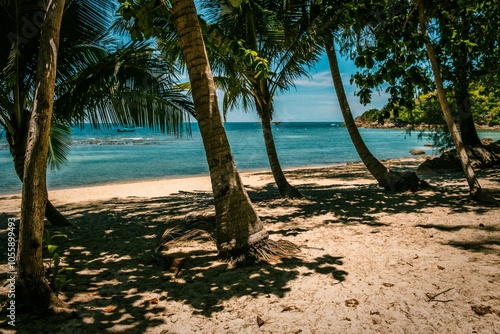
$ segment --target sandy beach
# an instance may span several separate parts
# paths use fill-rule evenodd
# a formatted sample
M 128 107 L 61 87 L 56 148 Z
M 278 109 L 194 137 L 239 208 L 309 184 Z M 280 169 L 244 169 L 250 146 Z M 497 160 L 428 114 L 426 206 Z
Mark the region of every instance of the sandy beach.
M 78 311 L 78 317 L 47 320 L 18 313 L 15 330 L 8 325 L 5 313 L 1 313 L 0 328 L 1 333 L 374 333 L 500 333 L 500 208 L 471 202 L 465 180 L 460 174 L 427 175 L 421 176 L 434 187 L 430 190 L 390 194 L 379 187 L 361 163 L 352 163 L 326 167 L 304 168 L 285 171 L 289 181 L 300 189 L 307 198 L 299 200 L 280 199 L 269 172 L 242 173 L 242 179 L 257 210 L 272 238 L 289 240 L 302 248 L 296 257 L 273 263 L 261 263 L 248 267 L 232 269 L 218 259 L 214 236 L 214 209 L 208 176 L 177 179 L 166 179 L 50 191 L 49 198 L 73 224 L 69 227 L 49 227 L 50 231 L 65 233 L 69 238 L 56 240 L 63 264 L 75 268 L 67 274 L 71 280 L 59 296 Z M 186 261 L 176 274 L 162 267 L 153 259 L 153 249 L 165 230 L 176 227 L 206 230 L 196 238 L 180 242 L 169 250 Z M 0 195 L 0 273 L 4 283 L 7 271 L 6 248 L 8 217 L 19 219 L 20 195 Z M 500 168 L 478 171 L 481 186 L 500 197 Z M 395 170 L 416 169 L 423 157 L 383 162 Z M 1 287 L 1 302 L 6 300 L 7 288 Z

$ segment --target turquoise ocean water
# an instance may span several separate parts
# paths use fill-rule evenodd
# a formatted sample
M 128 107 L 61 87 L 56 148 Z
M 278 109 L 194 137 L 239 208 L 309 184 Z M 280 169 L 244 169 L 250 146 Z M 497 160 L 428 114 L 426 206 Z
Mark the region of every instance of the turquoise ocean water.
M 85 186 L 114 182 L 170 177 L 208 174 L 208 168 L 198 127 L 194 122 L 191 136 L 185 135 L 179 138 L 146 128 L 138 128 L 133 132 L 117 132 L 117 128 L 94 130 L 89 127 L 73 129 L 72 139 L 73 143 L 67 162 L 59 171 L 48 171 L 48 189 Z M 337 123 L 282 123 L 273 127 L 275 140 L 282 167 L 287 168 L 336 164 L 360 160 L 351 142 L 346 129 Z M 240 171 L 269 169 L 261 127 L 259 123 L 225 123 L 226 129 L 236 164 Z M 438 153 L 423 145 L 431 141 L 425 136 L 419 139 L 418 132 L 408 134 L 405 130 L 393 129 L 360 129 L 361 134 L 372 153 L 379 159 L 409 157 L 411 149 L 422 149 L 429 155 Z M 0 141 L 0 193 L 17 193 L 21 191 L 21 184 L 15 174 L 5 135 Z M 481 131 L 479 136 L 500 140 L 500 132 L 490 131 Z

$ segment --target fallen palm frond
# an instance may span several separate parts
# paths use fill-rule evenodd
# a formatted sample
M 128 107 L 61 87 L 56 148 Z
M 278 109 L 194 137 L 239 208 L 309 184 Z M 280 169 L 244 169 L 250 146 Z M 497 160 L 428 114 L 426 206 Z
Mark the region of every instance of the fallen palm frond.
M 184 231 L 176 227 L 165 230 L 153 250 L 153 255 L 156 261 L 164 268 L 168 269 L 176 275 L 178 274 L 189 257 L 177 257 L 162 253 L 162 250 L 166 251 L 173 248 L 182 246 L 188 242 L 209 238 L 208 239 L 215 241 L 207 231 L 199 229 L 195 229 L 187 231 Z
M 254 263 L 259 261 L 270 262 L 278 262 L 283 258 L 289 258 L 296 255 L 300 252 L 300 247 L 291 242 L 281 239 L 276 241 L 266 238 L 247 247 L 234 249 L 229 251 L 219 252 L 219 257 L 233 266 L 239 266 Z
M 157 243 L 154 249 L 154 253 L 156 254 L 162 249 L 167 249 L 177 246 L 182 243 L 193 240 L 199 240 L 203 237 L 215 241 L 212 237 L 207 231 L 199 229 L 195 229 L 187 231 L 183 231 L 179 228 L 173 227 L 165 230 L 160 239 Z

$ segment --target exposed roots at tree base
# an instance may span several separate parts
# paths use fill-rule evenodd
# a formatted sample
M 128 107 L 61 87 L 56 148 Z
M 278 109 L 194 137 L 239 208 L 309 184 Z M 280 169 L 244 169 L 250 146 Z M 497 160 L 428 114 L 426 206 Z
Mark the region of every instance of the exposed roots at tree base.
M 41 291 L 26 290 L 23 286 L 18 286 L 17 303 L 19 306 L 18 308 L 21 313 L 35 313 L 44 316 L 59 316 L 65 318 L 70 318 L 78 316 L 77 310 L 73 308 L 68 304 L 59 298 L 51 291 L 50 292 L 48 285 L 40 288 Z
M 413 192 L 424 189 L 430 189 L 432 188 L 426 181 L 422 180 L 417 176 L 415 172 L 408 172 L 401 173 L 390 171 L 385 175 L 386 181 L 384 187 L 387 191 L 396 192 L 413 191 Z
M 288 258 L 293 256 L 300 252 L 300 248 L 291 242 L 284 240 L 278 240 L 276 241 L 266 238 L 243 248 L 238 248 L 219 252 L 219 258 L 232 264 L 233 265 L 238 266 L 255 263 L 261 261 L 270 262 L 274 262 L 278 261 L 282 258 Z
M 288 189 L 284 190 L 285 191 L 280 191 L 282 196 L 286 198 L 295 199 L 303 199 L 305 196 L 296 188 L 292 186 L 289 186 Z
M 484 189 L 480 188 L 473 191 L 472 190 L 470 195 L 472 200 L 482 203 L 487 204 L 491 204 L 496 206 L 500 206 L 500 201 L 491 194 L 487 193 Z

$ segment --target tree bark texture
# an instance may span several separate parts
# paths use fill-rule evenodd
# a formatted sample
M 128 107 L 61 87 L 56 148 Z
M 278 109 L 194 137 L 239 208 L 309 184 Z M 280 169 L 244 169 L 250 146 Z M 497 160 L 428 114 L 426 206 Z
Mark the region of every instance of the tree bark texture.
M 333 81 L 340 108 L 349 134 L 352 141 L 358 154 L 367 168 L 383 188 L 390 188 L 386 175 L 389 171 L 379 160 L 374 157 L 367 147 L 362 138 L 356 125 L 346 96 L 341 77 L 336 53 L 331 37 L 325 37 L 325 43 L 326 51 Z
M 439 65 L 432 46 L 428 39 L 425 44 L 429 60 L 431 64 L 434 76 L 435 83 L 439 100 L 443 114 L 451 135 L 463 170 L 470 189 L 471 198 L 476 199 L 480 197 L 482 192 L 480 185 L 470 164 L 469 158 L 460 136 L 457 126 L 453 120 L 453 116 L 446 98 L 446 94 L 443 84 Z M 423 0 L 417 0 L 419 20 L 421 32 L 424 37 L 429 39 L 426 26 L 425 9 Z
M 252 247 L 256 247 L 268 239 L 268 234 L 253 207 L 247 194 L 233 160 L 226 134 L 218 107 L 215 87 L 195 7 L 193 0 L 173 0 L 172 5 L 175 24 L 179 38 L 179 42 L 185 58 L 191 83 L 196 114 L 208 162 L 215 202 L 217 229 L 217 245 L 221 259 L 236 260 L 249 257 L 249 251 Z
M 460 61 L 463 61 L 463 57 L 457 57 L 455 61 L 455 69 L 454 92 L 459 118 L 459 124 L 461 137 L 464 145 L 469 146 L 481 145 L 481 141 L 478 135 L 474 122 L 471 109 L 470 102 L 469 86 L 465 69 L 461 69 Z
M 253 84 L 255 93 L 256 91 L 255 101 L 257 112 L 261 120 L 262 129 L 265 143 L 266 151 L 272 174 L 281 196 L 287 198 L 302 198 L 304 197 L 297 188 L 293 187 L 288 181 L 285 176 L 281 166 L 276 148 L 271 126 L 272 116 L 272 97 L 269 91 L 267 80 L 262 80 L 256 79 Z M 259 50 L 255 25 L 255 20 L 252 5 L 246 2 L 244 12 L 246 13 L 245 20 L 245 25 L 247 40 L 253 50 Z
M 52 0 L 47 2 L 46 13 L 40 39 L 40 46 L 35 84 L 34 106 L 30 121 L 24 167 L 21 216 L 18 252 L 18 283 L 24 296 L 34 305 L 44 308 L 49 306 L 53 295 L 45 280 L 44 269 L 42 261 L 42 243 L 44 224 L 44 217 L 47 199 L 46 178 L 47 159 L 54 93 L 60 29 L 65 0 Z
M 454 68 L 454 92 L 459 119 L 459 125 L 461 137 L 464 145 L 467 146 L 481 145 L 481 141 L 478 135 L 474 122 L 470 104 L 469 83 L 470 83 L 468 70 L 469 70 L 471 61 L 469 57 L 468 47 L 464 42 L 456 46 L 457 49 L 453 52 L 452 57 Z M 468 28 L 462 18 L 461 27 L 460 25 L 461 32 L 460 34 L 462 38 L 467 39 L 469 38 Z M 457 23 L 460 19 L 456 19 Z
M 10 151 L 14 161 L 14 165 L 16 173 L 21 181 L 23 181 L 24 171 L 24 167 L 26 148 L 27 137 L 28 129 L 19 129 L 15 131 L 17 140 L 13 138 L 10 134 L 7 135 Z M 71 225 L 64 215 L 47 199 L 46 205 L 45 216 L 50 223 L 55 226 L 67 226 Z M 21 122 L 21 123 L 29 126 L 29 122 Z
M 406 190 L 416 191 L 420 189 L 430 187 L 427 183 L 419 179 L 415 172 L 396 173 L 386 167 L 377 159 L 373 155 L 369 150 L 362 138 L 356 125 L 346 96 L 341 77 L 336 54 L 332 38 L 329 36 L 325 36 L 325 46 L 334 86 L 344 120 L 349 134 L 355 148 L 362 161 L 372 175 L 384 189 L 393 192 L 408 191 Z

